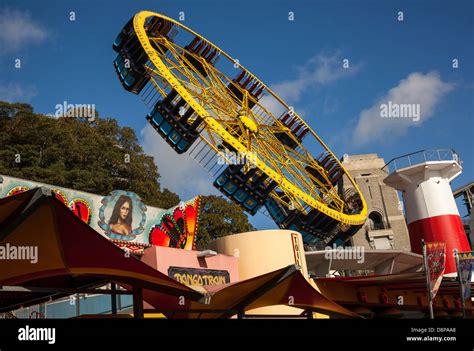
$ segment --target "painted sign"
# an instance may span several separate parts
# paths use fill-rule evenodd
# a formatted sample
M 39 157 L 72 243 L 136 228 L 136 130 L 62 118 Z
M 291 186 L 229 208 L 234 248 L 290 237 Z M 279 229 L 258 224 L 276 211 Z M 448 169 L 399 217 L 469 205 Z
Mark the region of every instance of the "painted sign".
M 89 204 L 85 199 L 78 198 L 71 200 L 71 201 L 69 205 L 70 209 L 82 220 L 86 223 L 90 225 L 92 212 L 91 208 Z
M 106 236 L 112 239 L 128 241 L 132 241 L 139 235 L 143 233 L 147 218 L 146 215 L 147 208 L 136 193 L 117 190 L 102 199 L 102 205 L 99 211 L 99 220 L 98 225 L 104 232 Z
M 183 203 L 179 206 L 164 213 L 159 222 L 152 227 L 149 234 L 149 241 L 152 245 L 176 248 L 193 250 L 195 246 L 196 235 L 197 231 L 198 217 L 200 202 L 200 198 L 198 197 L 190 201 Z
M 430 287 L 433 297 L 436 296 L 438 290 L 442 280 L 445 269 L 446 263 L 446 242 L 426 242 L 426 249 L 427 259 L 429 274 Z
M 9 190 L 5 196 L 10 196 L 18 194 L 26 191 L 29 190 L 29 187 L 25 186 L 18 185 L 20 186 L 15 186 Z
M 459 271 L 461 279 L 461 283 L 463 291 L 464 299 L 471 299 L 471 283 L 472 275 L 474 268 L 474 250 L 469 252 L 463 252 L 459 253 Z
M 197 285 L 201 286 L 208 285 L 221 285 L 225 284 L 230 283 L 230 275 L 228 271 L 224 270 L 215 270 L 200 268 L 187 268 L 170 266 L 168 270 L 168 276 L 186 285 Z
M 200 198 L 197 197 L 170 209 L 162 209 L 154 207 L 147 207 L 136 193 L 120 190 L 116 190 L 105 196 L 75 190 L 17 178 L 0 175 L 0 198 L 17 194 L 35 188 L 43 186 L 51 189 L 52 193 L 86 223 L 99 233 L 123 248 L 128 248 L 132 253 L 140 252 L 151 244 L 156 245 L 190 250 L 194 248 L 198 224 Z
M 295 259 L 295 263 L 298 267 L 298 268 L 302 273 L 303 263 L 301 253 L 301 249 L 299 243 L 299 234 L 295 233 L 291 233 L 291 237 L 292 241 L 293 251 Z

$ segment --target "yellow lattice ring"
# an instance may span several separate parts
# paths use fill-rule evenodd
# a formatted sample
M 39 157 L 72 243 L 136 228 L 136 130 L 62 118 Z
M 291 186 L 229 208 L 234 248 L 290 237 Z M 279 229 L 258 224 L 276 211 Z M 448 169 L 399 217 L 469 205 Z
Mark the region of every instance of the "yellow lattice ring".
M 346 214 L 330 208 L 325 204 L 311 196 L 305 193 L 291 182 L 268 166 L 252 153 L 236 139 L 226 131 L 224 127 L 213 118 L 209 114 L 188 92 L 178 81 L 163 62 L 151 45 L 144 27 L 147 17 L 158 17 L 171 22 L 184 29 L 207 42 L 207 40 L 198 34 L 171 18 L 149 11 L 141 11 L 134 16 L 133 22 L 134 30 L 145 52 L 150 60 L 158 70 L 162 76 L 204 121 L 207 125 L 225 141 L 232 145 L 237 151 L 244 155 L 248 155 L 250 160 L 264 173 L 279 184 L 280 188 L 284 189 L 292 194 L 311 207 L 343 223 L 351 225 L 359 225 L 365 222 L 367 215 L 367 208 L 366 203 L 355 182 L 339 161 L 310 127 L 305 123 L 306 126 L 322 145 L 334 158 L 342 169 L 357 192 L 361 195 L 362 209 L 359 214 Z M 231 57 L 215 45 L 211 44 L 224 55 L 231 60 L 234 61 Z M 276 98 L 277 95 L 272 92 Z M 239 64 L 242 69 L 244 68 Z

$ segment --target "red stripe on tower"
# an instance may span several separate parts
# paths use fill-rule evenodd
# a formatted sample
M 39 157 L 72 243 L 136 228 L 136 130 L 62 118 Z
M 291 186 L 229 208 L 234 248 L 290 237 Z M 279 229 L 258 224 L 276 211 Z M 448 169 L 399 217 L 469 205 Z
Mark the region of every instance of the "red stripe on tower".
M 461 251 L 470 251 L 466 235 L 459 215 L 442 215 L 418 220 L 408 224 L 412 251 L 418 253 L 422 254 L 421 241 L 422 237 L 427 242 L 446 242 L 446 252 L 447 256 L 446 267 L 446 273 L 451 273 L 456 272 L 456 266 L 453 258 L 451 254 L 455 248 Z

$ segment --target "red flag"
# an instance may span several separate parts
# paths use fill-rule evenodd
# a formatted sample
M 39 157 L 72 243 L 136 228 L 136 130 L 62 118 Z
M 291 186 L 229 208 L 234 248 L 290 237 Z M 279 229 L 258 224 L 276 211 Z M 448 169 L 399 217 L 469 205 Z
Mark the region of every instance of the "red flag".
M 427 242 L 426 245 L 427 261 L 429 274 L 430 288 L 433 298 L 435 297 L 441 283 L 443 275 L 445 270 L 446 260 L 446 242 Z

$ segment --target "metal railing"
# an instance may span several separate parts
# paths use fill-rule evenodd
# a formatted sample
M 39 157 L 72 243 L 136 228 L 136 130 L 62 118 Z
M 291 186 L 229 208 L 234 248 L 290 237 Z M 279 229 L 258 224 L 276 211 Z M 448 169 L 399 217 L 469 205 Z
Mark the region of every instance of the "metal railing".
M 49 302 L 17 309 L 10 312 L 0 313 L 0 319 L 16 318 L 19 319 L 33 319 L 56 318 L 69 318 L 84 314 L 111 314 L 111 301 L 110 295 L 97 294 L 91 295 L 90 294 L 84 295 L 81 294 L 79 303 L 77 297 L 73 295 Z M 132 299 L 132 295 L 123 295 L 119 294 L 117 297 L 117 311 L 123 311 L 133 307 Z
M 41 319 L 45 318 L 45 310 L 46 312 L 45 302 L 40 304 L 31 306 L 17 309 L 13 311 L 2 313 L 0 315 L 0 319 Z
M 382 169 L 387 174 L 400 169 L 412 166 L 418 164 L 426 162 L 445 161 L 452 161 L 461 162 L 458 153 L 454 150 L 450 148 L 446 148 L 444 149 L 436 149 L 422 150 L 411 153 L 394 158 L 387 163 Z

